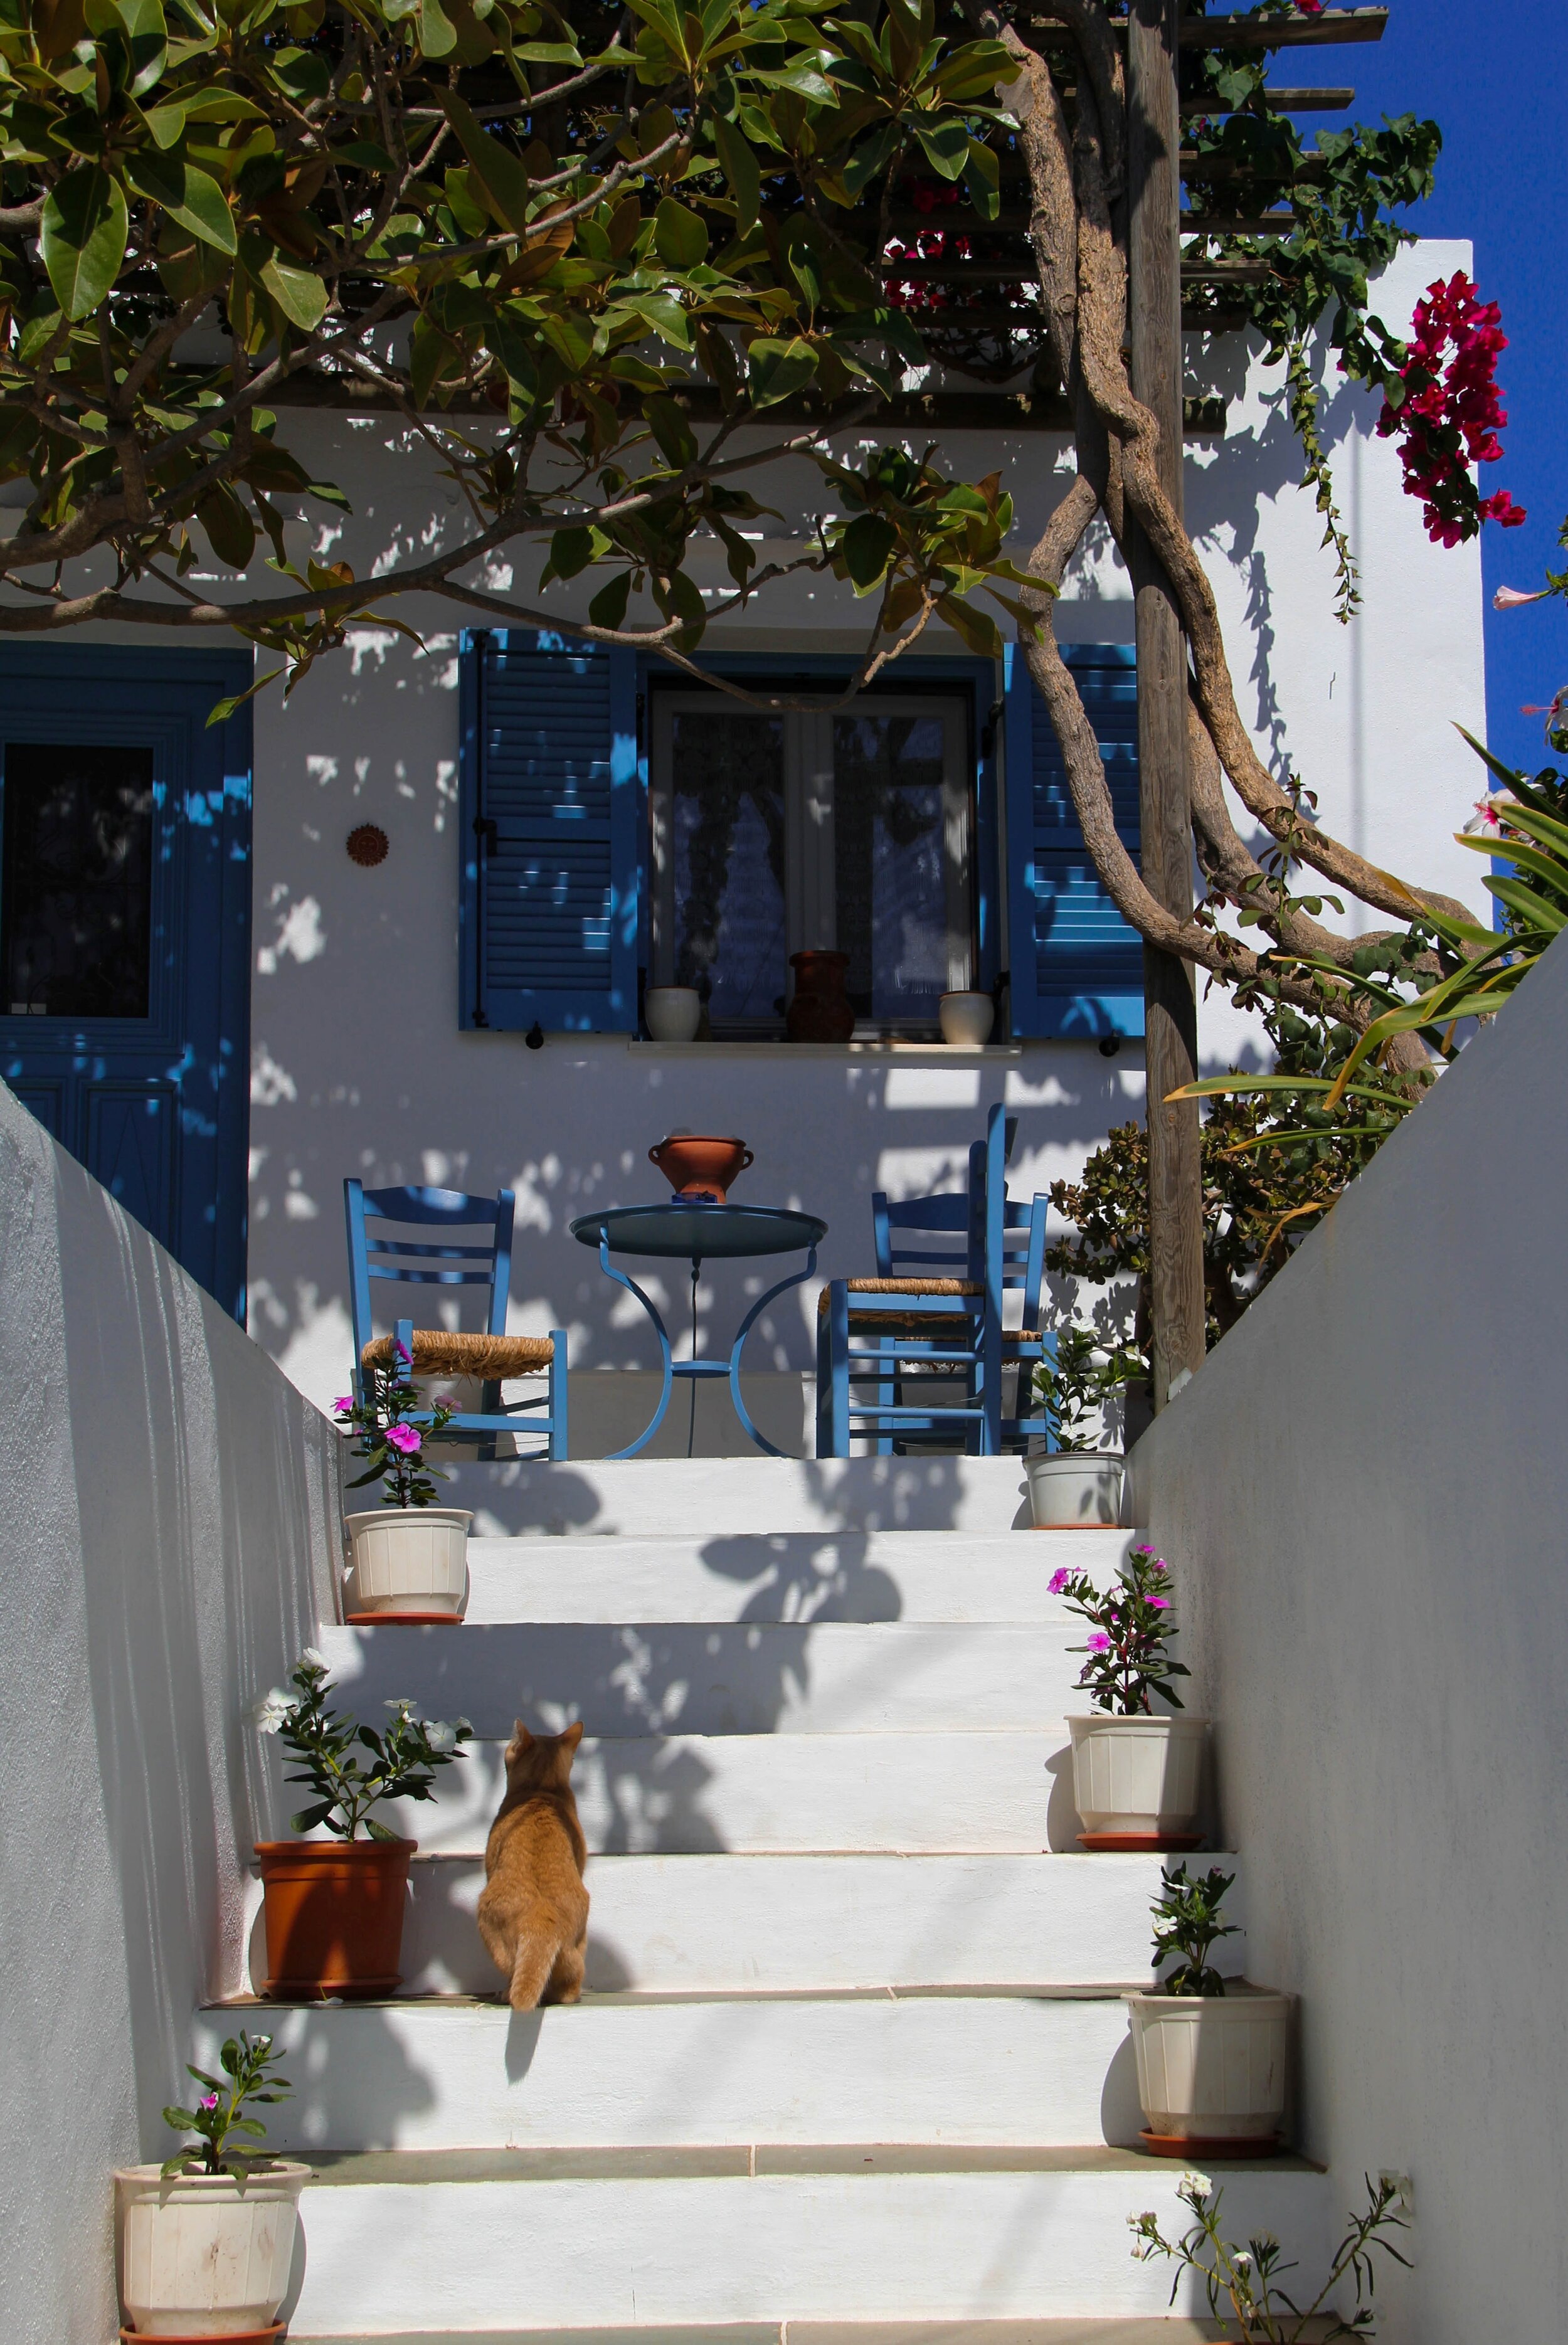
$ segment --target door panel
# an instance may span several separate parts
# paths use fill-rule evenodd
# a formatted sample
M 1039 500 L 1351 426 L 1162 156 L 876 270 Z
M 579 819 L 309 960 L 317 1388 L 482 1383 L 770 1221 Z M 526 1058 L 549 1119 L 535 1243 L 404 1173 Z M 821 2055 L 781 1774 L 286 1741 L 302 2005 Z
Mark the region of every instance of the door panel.
M 209 729 L 212 706 L 249 685 L 249 654 L 0 645 L 0 1070 L 13 1091 L 223 1305 L 243 1319 L 249 1045 L 250 732 L 249 706 Z

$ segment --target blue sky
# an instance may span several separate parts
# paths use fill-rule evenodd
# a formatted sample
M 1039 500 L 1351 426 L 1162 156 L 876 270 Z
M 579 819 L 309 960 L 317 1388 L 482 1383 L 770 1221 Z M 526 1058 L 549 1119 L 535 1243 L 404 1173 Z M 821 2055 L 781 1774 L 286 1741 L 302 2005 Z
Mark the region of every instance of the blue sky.
M 1568 204 L 1563 183 L 1564 127 L 1568 120 L 1568 10 L 1560 0 L 1390 0 L 1390 26 L 1380 45 L 1280 52 L 1270 77 L 1287 86 L 1355 85 L 1357 100 L 1348 115 L 1300 117 L 1309 145 L 1314 128 L 1410 111 L 1437 120 L 1445 135 L 1434 196 L 1409 218 L 1420 234 L 1471 238 L 1475 248 L 1475 278 L 1484 298 L 1499 300 L 1510 344 L 1497 368 L 1509 422 L 1502 436 L 1505 460 L 1486 467 L 1486 489 L 1507 488 L 1529 513 L 1521 529 L 1483 528 L 1490 742 L 1510 762 L 1533 771 L 1547 758 L 1539 719 L 1520 715 L 1521 703 L 1545 703 L 1568 677 L 1568 606 L 1559 600 L 1506 614 L 1490 610 L 1490 595 L 1499 583 L 1533 589 L 1546 568 L 1568 564 L 1555 542 L 1568 507 L 1568 442 L 1563 410 L 1568 338 Z M 1409 324 L 1390 316 L 1385 321 L 1397 332 Z

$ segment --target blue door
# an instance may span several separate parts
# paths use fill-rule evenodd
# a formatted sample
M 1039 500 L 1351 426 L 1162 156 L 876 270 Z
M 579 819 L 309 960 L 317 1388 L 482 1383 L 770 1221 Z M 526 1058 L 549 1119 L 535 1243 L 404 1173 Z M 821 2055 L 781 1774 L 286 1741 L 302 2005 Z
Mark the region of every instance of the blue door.
M 249 685 L 250 655 L 233 652 L 47 645 L 0 644 L 0 1067 L 12 1091 L 228 1310 L 243 1318 L 246 1227 L 250 817 L 250 707 L 209 727 L 213 706 Z

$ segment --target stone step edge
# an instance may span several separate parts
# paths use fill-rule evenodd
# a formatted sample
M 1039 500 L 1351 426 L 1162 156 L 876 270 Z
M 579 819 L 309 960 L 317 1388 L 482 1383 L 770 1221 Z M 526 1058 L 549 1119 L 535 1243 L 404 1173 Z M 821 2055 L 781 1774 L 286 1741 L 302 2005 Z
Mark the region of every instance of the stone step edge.
M 944 1983 L 809 1987 L 765 1987 L 587 1990 L 575 2005 L 545 2006 L 549 2011 L 589 2013 L 608 2008 L 650 2008 L 672 2005 L 853 2003 L 900 2004 L 924 2001 L 1008 2000 L 1074 2003 L 1110 2003 L 1149 1989 L 1153 1980 L 1147 1975 L 1129 1980 L 1084 1983 Z M 199 2008 L 217 2013 L 243 2010 L 386 2009 L 443 2012 L 505 2010 L 501 1995 L 443 1993 L 284 2000 L 240 1992 L 205 2002 Z
M 1181 2169 L 1144 2149 L 1100 2144 L 972 2146 L 924 2143 L 863 2145 L 738 2144 L 514 2148 L 451 2148 L 347 2152 L 290 2151 L 312 2165 L 311 2188 L 725 2179 L 768 2179 L 830 2177 L 846 2179 L 907 2175 L 1112 2174 L 1173 2177 Z M 1328 2169 L 1293 2150 L 1266 2159 L 1246 2157 L 1202 2159 L 1204 2172 L 1268 2171 L 1320 2175 Z
M 972 2319 L 923 2321 L 799 2321 L 602 2328 L 376 2333 L 373 2345 L 1218 2345 L 1234 2344 L 1234 2330 L 1192 2316 L 1169 2314 L 1140 2317 L 1072 2317 Z M 1331 2332 L 1332 2321 L 1327 2316 L 1308 2320 L 1301 2331 L 1303 2345 L 1317 2345 Z M 313 2337 L 293 2332 L 288 2345 L 359 2345 L 358 2336 Z

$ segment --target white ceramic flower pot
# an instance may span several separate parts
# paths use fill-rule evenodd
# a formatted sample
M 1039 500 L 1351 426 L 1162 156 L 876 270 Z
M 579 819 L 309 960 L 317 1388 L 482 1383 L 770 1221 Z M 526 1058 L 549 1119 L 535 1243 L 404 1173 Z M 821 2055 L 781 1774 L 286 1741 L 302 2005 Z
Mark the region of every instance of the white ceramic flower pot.
M 961 990 L 942 995 L 939 1003 L 939 1021 L 943 1039 L 949 1045 L 973 1048 L 983 1046 L 988 1041 L 993 1028 L 995 1007 L 991 993 Z
M 1231 2145 L 1257 2147 L 1275 2143 L 1282 2130 L 1285 2113 L 1291 1996 L 1234 1983 L 1223 1997 L 1171 1997 L 1145 1992 L 1127 1995 L 1140 2101 L 1151 2143 L 1176 2155 L 1212 2155 Z
M 687 1042 L 696 1040 L 701 1017 L 701 998 L 695 989 L 675 987 L 647 988 L 644 997 L 644 1014 L 650 1036 L 657 1041 Z
M 1182 1713 L 1125 1717 L 1100 1713 L 1068 1718 L 1073 1750 L 1074 1795 L 1087 1842 L 1099 1846 L 1190 1845 L 1196 1842 L 1203 1791 L 1203 1768 L 1208 1721 Z
M 128 2327 L 158 2338 L 233 2335 L 264 2329 L 273 2322 L 289 2289 L 300 2191 L 311 2170 L 307 2165 L 277 2159 L 248 2177 L 190 2175 L 164 2178 L 156 2164 L 117 2171 L 117 2259 L 122 2308 Z
M 344 1597 L 345 1617 L 351 1620 L 410 1619 L 422 1621 L 462 1619 L 467 1602 L 466 1544 L 471 1510 L 432 1508 L 383 1508 L 345 1517 L 351 1551 Z
M 1125 1462 L 1120 1452 L 1055 1452 L 1028 1457 L 1024 1465 L 1035 1528 L 1078 1528 L 1120 1524 Z

